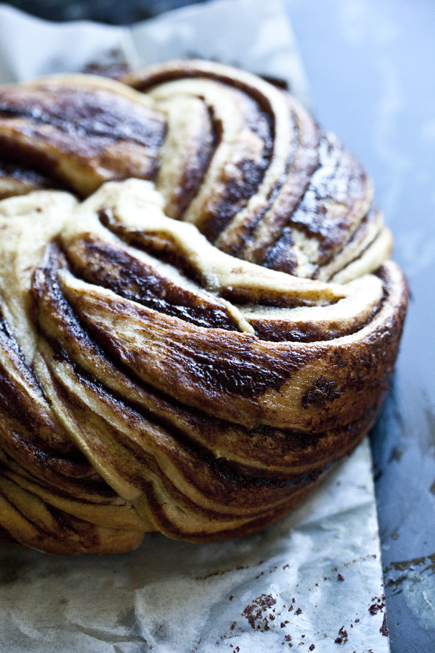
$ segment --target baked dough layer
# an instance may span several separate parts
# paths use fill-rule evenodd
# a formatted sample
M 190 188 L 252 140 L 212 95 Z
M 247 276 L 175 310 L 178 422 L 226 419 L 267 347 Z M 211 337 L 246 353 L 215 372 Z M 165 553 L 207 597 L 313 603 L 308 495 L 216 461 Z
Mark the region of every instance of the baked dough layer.
M 193 541 L 214 541 L 258 531 L 293 508 L 343 456 L 352 451 L 374 423 L 386 391 L 399 346 L 408 297 L 406 281 L 397 265 L 389 260 L 392 238 L 372 200 L 372 186 L 361 167 L 333 136 L 322 131 L 295 99 L 255 76 L 218 64 L 192 61 L 163 64 L 125 77 L 124 84 L 88 76 L 61 76 L 0 89 L 0 133 L 6 182 L 24 168 L 33 185 L 8 187 L 0 206 L 0 536 L 54 554 L 115 553 L 136 548 L 146 531 L 157 530 L 171 537 Z

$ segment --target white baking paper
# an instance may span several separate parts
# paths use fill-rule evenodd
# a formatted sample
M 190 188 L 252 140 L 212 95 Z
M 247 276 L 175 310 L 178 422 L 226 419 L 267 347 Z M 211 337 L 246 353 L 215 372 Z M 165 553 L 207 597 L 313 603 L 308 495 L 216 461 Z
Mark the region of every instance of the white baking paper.
M 142 546 L 136 552 L 115 556 L 53 557 L 16 546 L 0 546 L 0 650 L 15 653 L 27 651 L 34 653 L 127 653 L 153 651 L 160 653 L 207 653 L 218 650 L 245 653 L 273 653 L 293 649 L 326 653 L 345 651 L 387 653 L 389 640 L 379 632 L 383 622 L 382 597 L 382 577 L 368 442 L 366 439 L 351 457 L 339 466 L 299 508 L 262 533 L 224 543 L 201 545 L 172 541 L 159 534 L 147 535 Z
M 53 73 L 82 71 L 88 63 L 106 64 L 124 62 L 134 67 L 181 57 L 198 57 L 216 60 L 243 68 L 260 75 L 275 77 L 286 82 L 291 90 L 305 105 L 309 104 L 308 88 L 293 34 L 281 0 L 220 0 L 203 5 L 194 5 L 169 12 L 153 19 L 136 24 L 132 28 L 105 25 L 84 21 L 65 23 L 52 23 L 29 16 L 7 5 L 0 5 L 0 83 L 23 81 Z
M 0 545 L 0 651 L 10 653 L 143 653 L 207 653 L 221 650 L 236 653 L 276 653 L 289 650 L 322 652 L 387 653 L 390 647 L 382 625 L 385 615 L 379 541 L 369 445 L 367 439 L 295 511 L 262 533 L 224 543 L 201 545 L 172 541 L 159 534 L 148 534 L 138 551 L 116 556 L 82 556 L 75 558 L 52 557 L 14 545 Z M 307 85 L 284 8 L 279 0 L 219 0 L 168 13 L 129 29 L 82 22 L 58 25 L 31 18 L 5 5 L 0 6 L 0 81 L 4 83 L 57 72 L 82 70 L 89 63 L 125 62 L 135 66 L 176 57 L 195 56 L 212 58 L 286 81 L 303 102 L 308 103 Z

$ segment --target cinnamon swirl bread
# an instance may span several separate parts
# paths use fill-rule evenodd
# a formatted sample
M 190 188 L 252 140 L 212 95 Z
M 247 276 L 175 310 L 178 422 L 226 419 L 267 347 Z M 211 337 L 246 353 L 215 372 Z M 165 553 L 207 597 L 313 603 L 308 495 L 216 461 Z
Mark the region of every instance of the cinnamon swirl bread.
M 375 422 L 394 366 L 407 305 L 407 286 L 399 267 L 390 260 L 391 237 L 372 199 L 372 184 L 359 164 L 334 136 L 321 130 L 294 97 L 250 74 L 212 62 L 184 61 L 153 66 L 125 77 L 122 82 L 69 74 L 0 89 L 0 265 L 0 537 L 52 553 L 121 552 L 137 547 L 146 531 L 159 531 L 170 537 L 201 542 L 240 536 L 263 528 L 295 506 L 343 456 L 351 451 Z

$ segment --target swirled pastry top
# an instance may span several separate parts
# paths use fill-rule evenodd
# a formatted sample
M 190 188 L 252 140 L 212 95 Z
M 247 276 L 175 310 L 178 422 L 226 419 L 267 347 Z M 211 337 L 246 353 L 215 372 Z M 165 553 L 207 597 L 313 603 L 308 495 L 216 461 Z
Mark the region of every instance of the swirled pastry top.
M 146 69 L 123 80 L 132 86 L 85 76 L 62 76 L 0 90 L 0 138 L 5 196 L 36 188 L 63 187 L 88 200 L 82 201 L 62 190 L 42 190 L 0 201 L 0 469 L 0 536 L 56 553 L 115 552 L 134 548 L 147 530 L 158 530 L 170 536 L 195 541 L 215 540 L 256 531 L 291 509 L 343 455 L 351 451 L 375 421 L 397 353 L 407 302 L 407 285 L 398 267 L 388 260 L 392 239 L 372 201 L 371 185 L 361 167 L 333 136 L 322 131 L 292 96 L 247 73 L 208 62 L 176 62 Z
M 46 186 L 66 187 L 85 197 L 96 190 L 104 181 L 135 177 L 153 180 L 165 199 L 165 215 L 193 223 L 219 249 L 266 267 L 309 278 L 344 281 L 376 268 L 391 250 L 391 239 L 372 200 L 372 186 L 362 167 L 332 134 L 324 132 L 293 97 L 254 75 L 212 62 L 184 61 L 154 66 L 124 78 L 125 83 L 140 89 L 140 93 L 112 80 L 82 75 L 57 76 L 28 84 L 5 87 L 0 93 L 0 191 L 3 197 Z

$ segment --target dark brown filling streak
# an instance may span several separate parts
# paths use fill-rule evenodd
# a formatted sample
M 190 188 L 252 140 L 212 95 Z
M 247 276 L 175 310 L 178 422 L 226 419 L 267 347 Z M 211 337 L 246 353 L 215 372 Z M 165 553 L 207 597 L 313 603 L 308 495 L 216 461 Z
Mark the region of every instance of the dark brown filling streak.
M 225 193 L 217 209 L 207 222 L 205 228 L 201 230 L 208 240 L 213 243 L 224 229 L 229 225 L 234 216 L 246 206 L 249 200 L 256 192 L 264 177 L 273 153 L 273 126 L 271 116 L 256 108 L 248 111 L 246 115 L 248 128 L 259 137 L 264 144 L 261 163 L 256 163 L 251 160 L 241 161 L 238 166 L 241 174 L 242 181 L 231 181 L 226 184 Z M 222 126 L 220 121 L 214 120 L 215 129 L 218 135 L 218 143 L 222 138 Z
M 149 254 L 160 260 L 173 266 L 188 279 L 194 282 L 204 290 L 208 292 L 207 283 L 201 270 L 194 265 L 190 260 L 165 233 L 149 233 L 137 230 L 131 230 L 115 220 L 112 209 L 103 209 L 98 212 L 100 221 L 103 225 L 125 243 Z M 266 291 L 259 291 L 253 296 L 252 289 L 236 288 L 224 288 L 219 291 L 218 296 L 237 305 L 244 305 L 251 304 L 255 300 L 256 305 L 284 308 L 291 308 L 314 305 L 309 301 L 296 297 L 283 297 L 280 291 L 275 292 L 270 289 Z
M 276 137 L 274 116 L 271 104 L 266 95 L 249 85 L 243 83 L 228 76 L 211 73 L 206 73 L 192 69 L 183 70 L 165 71 L 152 75 L 145 81 L 140 80 L 133 86 L 145 93 L 165 82 L 186 78 L 199 78 L 214 79 L 231 87 L 235 87 L 244 92 L 258 104 L 260 120 L 251 119 L 248 124 L 251 129 L 260 136 L 265 144 L 265 152 L 263 156 L 263 164 L 259 166 L 252 165 L 243 170 L 246 192 L 236 185 L 228 190 L 228 201 L 210 223 L 219 223 L 218 227 L 211 224 L 210 231 L 205 230 L 204 234 L 212 243 L 231 221 L 235 214 L 243 208 L 240 204 L 234 209 L 234 203 L 243 199 L 245 205 L 250 197 L 255 193 L 263 178 L 273 154 L 274 142 Z M 289 155 L 285 172 L 271 190 L 267 198 L 267 207 L 256 215 L 254 220 L 250 221 L 249 226 L 242 227 L 247 231 L 244 238 L 238 245 L 224 250 L 236 256 L 253 232 L 265 213 L 269 210 L 285 181 L 289 169 L 293 160 L 297 145 L 297 130 L 295 125 L 295 141 Z M 289 118 L 294 121 L 294 115 L 289 111 Z M 266 137 L 264 126 L 267 126 L 268 135 Z M 260 124 L 261 130 L 257 131 Z
M 308 354 L 300 351 L 284 352 L 279 356 L 263 353 L 261 357 L 255 350 L 255 336 L 245 335 L 243 339 L 237 338 L 230 339 L 229 334 L 224 347 L 222 341 L 222 332 L 218 329 L 209 329 L 207 335 L 186 323 L 186 333 L 182 335 L 180 325 L 174 324 L 172 335 L 174 347 L 178 349 L 178 363 L 182 363 L 191 380 L 195 379 L 204 396 L 209 396 L 211 401 L 222 394 L 232 397 L 244 397 L 252 401 L 271 389 L 279 389 L 292 374 L 306 364 L 309 359 L 315 357 L 316 353 Z M 122 299 L 111 302 L 106 309 L 120 316 L 124 316 L 146 321 L 152 330 L 154 325 L 159 326 L 159 314 L 154 312 L 150 313 L 148 309 L 126 303 Z M 89 319 L 85 322 L 89 331 L 102 345 L 105 350 L 109 352 L 110 358 L 121 361 L 126 351 L 108 331 L 100 328 Z M 128 357 L 130 365 L 134 366 L 135 353 Z M 264 362 L 264 367 L 259 367 L 260 362 Z M 156 378 L 156 385 L 160 385 Z
M 75 250 L 72 258 L 64 248 L 64 253 L 68 261 L 68 266 L 73 275 L 86 282 L 109 289 L 121 297 L 138 303 L 161 313 L 181 319 L 201 327 L 240 331 L 237 324 L 226 309 L 203 298 L 198 297 L 192 292 L 179 286 L 160 275 L 150 266 L 135 258 L 123 250 L 102 241 L 88 237 L 81 240 L 78 246 L 82 251 Z
M 53 532 L 53 528 L 48 525 L 45 529 L 42 524 L 32 519 L 30 515 L 22 512 L 17 504 L 12 502 L 6 495 L 4 498 L 21 517 L 30 524 L 37 534 L 36 539 L 31 540 L 33 546 L 40 541 L 46 543 L 47 538 L 57 545 L 59 536 L 63 539 L 63 544 L 69 540 L 68 533 L 73 533 L 80 536 L 87 535 L 92 537 L 92 533 L 86 532 L 91 528 L 95 528 L 94 524 L 84 521 L 56 508 L 48 503 L 42 500 L 35 494 L 36 499 L 43 502 L 45 509 L 49 512 L 60 532 Z M 77 546 L 78 543 L 73 541 L 72 544 Z M 7 528 L 2 528 L 8 533 Z M 11 536 L 12 541 L 17 541 Z M 0 462 L 0 473 L 2 467 Z M 9 481 L 14 484 L 13 480 Z
M 263 340 L 277 342 L 291 341 L 298 342 L 310 342 L 332 340 L 338 337 L 355 333 L 369 324 L 383 305 L 383 299 L 366 319 L 344 333 L 331 331 L 326 335 L 323 329 L 308 321 L 303 327 L 291 327 L 284 321 L 275 320 L 271 321 L 253 318 L 249 321 L 255 330 L 255 335 Z M 232 321 L 229 326 L 223 325 L 218 316 L 214 319 L 209 319 L 215 309 L 206 307 L 208 322 L 200 319 L 196 321 L 193 315 L 184 312 L 191 295 L 181 297 L 185 306 L 180 310 L 168 309 L 162 304 L 149 302 L 143 294 L 127 292 L 121 283 L 117 283 L 114 279 L 109 279 L 101 274 L 94 275 L 94 270 L 85 264 L 79 269 L 70 264 L 73 273 L 89 283 L 93 283 L 109 288 L 126 299 L 130 299 L 166 314 L 175 316 L 195 324 L 211 328 L 225 328 L 231 330 L 238 330 L 237 326 Z M 153 291 L 159 287 L 151 268 L 149 272 L 142 268 L 140 273 L 131 275 L 127 272 L 129 263 L 127 257 L 122 256 L 122 260 L 117 260 L 113 257 L 114 264 L 120 266 L 125 276 L 130 278 L 136 286 L 138 278 L 140 285 L 149 284 Z M 124 240 L 151 253 L 155 252 L 152 247 L 140 247 L 147 236 L 139 233 L 135 239 L 114 226 L 114 220 L 104 211 L 99 213 L 102 223 Z M 157 252 L 159 258 L 179 267 L 198 283 L 198 275 L 190 271 L 181 254 L 173 255 L 177 248 L 168 246 L 164 249 Z M 294 308 L 300 306 L 306 306 L 306 303 L 294 297 L 291 301 L 283 301 L 282 297 L 274 297 L 269 295 L 261 298 L 256 305 L 280 308 Z M 219 296 L 238 305 L 249 305 L 252 301 L 252 293 L 248 290 L 232 288 L 230 291 L 222 290 Z M 104 258 L 110 260 L 111 253 L 104 250 L 100 266 L 104 266 Z M 179 297 L 174 293 L 174 302 L 180 301 Z M 149 275 L 149 280 L 145 280 L 145 275 Z M 92 252 L 90 259 L 97 254 Z
M 11 136 L 5 136 L 0 133 L 0 165 L 2 169 L 8 170 L 17 170 L 17 174 L 21 174 L 21 170 L 24 170 L 26 175 L 34 176 L 36 180 L 41 178 L 45 187 L 51 189 L 60 189 L 77 195 L 77 191 L 72 187 L 64 177 L 56 173 L 58 162 L 55 157 L 47 153 L 38 151 L 30 145 L 26 145 L 19 143 Z
M 275 130 L 275 123 L 271 104 L 266 95 L 254 87 L 244 83 L 232 77 L 212 72 L 197 70 L 193 67 L 187 66 L 181 70 L 171 70 L 157 71 L 144 80 L 137 80 L 132 86 L 145 93 L 150 91 L 159 84 L 184 78 L 201 78 L 212 79 L 237 88 L 245 93 L 257 102 L 264 116 L 267 117 L 270 127 L 271 142 L 273 143 L 276 137 Z M 269 209 L 280 190 L 285 180 L 289 168 L 291 164 L 291 160 L 287 162 L 287 168 L 286 172 L 272 190 L 268 198 L 268 205 L 266 209 L 260 213 L 256 220 L 249 226 L 249 231 L 246 235 L 245 242 L 252 234 L 256 226 L 263 216 Z M 265 267 L 272 267 L 275 269 L 281 269 L 272 265 L 275 258 L 273 248 L 271 248 L 267 257 L 268 264 L 264 263 Z M 287 236 L 287 243 L 283 243 L 281 247 L 278 246 L 278 251 L 284 251 L 288 252 L 290 247 L 293 243 L 292 239 Z M 232 249 L 230 253 L 236 256 L 238 252 L 244 244 L 243 242 L 239 247 Z M 282 270 L 291 273 L 296 263 L 292 262 L 289 269 Z M 319 162 L 316 171 L 323 165 Z M 289 111 L 290 116 L 294 119 L 293 113 Z M 272 155 L 273 144 L 270 155 Z
M 106 497 L 114 496 L 112 490 L 103 482 L 88 478 L 79 478 L 83 474 L 88 477 L 93 471 L 84 455 L 71 443 L 63 442 L 53 433 L 50 443 L 36 434 L 46 432 L 51 427 L 58 428 L 57 424 L 49 425 L 46 417 L 38 411 L 29 412 L 29 399 L 20 393 L 5 367 L 0 362 L 0 420 L 5 429 L 0 428 L 0 441 L 4 453 L 23 466 L 38 483 L 37 478 L 43 479 L 57 491 L 60 485 L 66 492 L 99 495 Z M 0 347 L 5 351 L 23 378 L 42 398 L 44 395 L 24 357 L 18 344 L 0 308 Z M 35 467 L 39 475 L 35 474 Z
M 294 123 L 297 140 L 295 148 L 295 155 L 285 174 L 285 181 L 278 188 L 278 193 L 274 194 L 270 205 L 263 216 L 270 212 L 275 213 L 273 222 L 269 227 L 272 237 L 268 245 L 261 244 L 261 246 L 257 243 L 256 228 L 252 232 L 246 240 L 245 248 L 254 245 L 253 258 L 248 259 L 258 264 L 268 267 L 265 262 L 271 249 L 281 236 L 283 228 L 300 203 L 311 182 L 312 177 L 320 166 L 318 152 L 319 142 L 322 132 L 320 128 L 313 120 L 311 116 L 302 114 L 289 102 L 289 111 Z M 288 249 L 287 254 L 287 267 L 286 272 L 292 273 L 297 264 L 297 259 L 290 247 L 294 244 L 291 237 L 286 245 Z M 279 200 L 279 196 L 282 191 L 286 194 L 286 209 L 275 207 L 275 200 Z M 298 184 L 293 177 L 297 176 L 300 188 L 296 188 Z M 303 177 L 303 183 L 300 185 L 300 177 Z M 256 226 L 261 226 L 259 221 Z
M 308 321 L 304 323 L 303 327 L 297 326 L 289 328 L 289 324 L 284 321 L 274 320 L 268 321 L 254 318 L 249 320 L 249 322 L 255 330 L 257 337 L 268 341 L 279 342 L 287 341 L 302 342 L 308 342 L 329 341 L 346 336 L 353 335 L 370 324 L 383 307 L 388 295 L 388 293 L 385 279 L 381 275 L 381 267 L 374 274 L 382 279 L 383 283 L 383 292 L 382 297 L 378 304 L 374 307 L 366 319 L 351 327 L 344 333 L 332 330 L 331 328 L 328 334 L 320 327 Z
M 117 496 L 104 480 L 98 477 L 81 451 L 77 447 L 70 457 L 60 457 L 58 453 L 40 440 L 36 445 L 32 438 L 33 432 L 28 430 L 16 419 L 10 419 L 8 414 L 0 409 L 0 437 L 2 437 L 2 448 L 7 458 L 21 466 L 29 476 L 29 480 L 38 485 L 43 480 L 51 494 L 68 499 L 79 500 L 84 503 L 96 504 L 104 503 Z M 79 476 L 80 471 L 84 471 L 84 477 Z M 23 419 L 25 423 L 28 416 Z
M 312 488 L 312 484 L 306 486 L 289 495 L 277 505 L 268 506 L 247 518 L 245 514 L 240 516 L 244 521 L 243 525 L 234 526 L 212 533 L 206 531 L 188 532 L 182 530 L 168 519 L 151 484 L 148 484 L 145 494 L 153 516 L 153 520 L 160 532 L 175 539 L 181 539 L 193 542 L 215 542 L 246 535 L 263 529 L 277 519 L 287 513 L 291 508 L 296 506 L 302 498 L 308 494 Z M 205 513 L 206 518 L 213 519 L 212 511 Z M 218 518 L 221 520 L 226 516 L 218 513 Z M 319 481 L 328 472 L 324 472 L 317 480 Z
M 167 397 L 142 382 L 138 382 L 138 387 L 146 391 L 150 408 L 144 407 L 143 403 L 129 401 L 121 394 L 111 387 L 109 391 L 121 402 L 139 412 L 145 418 L 154 420 L 158 425 L 171 429 L 180 429 L 172 423 L 181 415 L 188 424 L 180 432 L 191 431 L 206 434 L 211 433 L 211 439 L 215 438 L 218 431 L 218 438 L 225 434 L 228 424 L 211 416 L 206 416 L 198 410 L 193 408 L 187 408 L 174 400 Z M 46 309 L 53 316 L 59 309 L 63 325 L 60 332 L 64 334 L 62 342 L 44 333 L 46 341 L 50 343 L 55 353 L 56 358 L 66 361 L 85 378 L 89 379 L 90 383 L 98 383 L 105 389 L 104 380 L 97 379 L 92 371 L 88 371 L 79 363 L 74 362 L 74 351 L 71 357 L 68 351 L 69 342 L 77 342 L 79 347 L 84 353 L 85 360 L 93 360 L 98 370 L 99 366 L 98 360 L 107 360 L 107 353 L 102 351 L 100 346 L 90 339 L 84 327 L 79 324 L 76 316 L 65 300 L 58 287 L 56 288 L 51 284 L 46 292 L 53 295 L 51 303 Z M 275 435 L 286 437 L 286 441 L 291 449 L 299 449 L 302 445 L 301 435 L 290 432 L 268 428 L 262 426 L 250 431 L 239 426 L 239 432 L 246 438 L 260 434 L 276 440 Z M 124 368 L 121 362 L 118 367 L 130 382 L 137 384 L 130 376 L 130 371 Z M 305 435 L 306 446 L 312 446 L 313 442 L 322 435 L 309 436 Z M 264 453 L 261 449 L 260 456 Z M 173 416 L 171 421 L 169 415 Z
M 21 93 L 15 100 L 13 94 L 9 101 L 0 102 L 0 118 L 25 119 L 36 125 L 47 125 L 75 137 L 95 137 L 134 142 L 157 150 L 161 143 L 161 120 L 157 120 L 157 113 L 141 105 L 141 111 L 125 98 L 114 96 L 105 98 L 100 92 L 93 93 L 85 90 L 73 91 L 67 88 L 61 88 L 57 90 L 48 89 L 49 97 L 42 95 L 48 90 L 43 87 Z M 141 112 L 145 115 L 139 117 Z
M 166 425 L 154 415 L 150 416 L 146 415 L 145 419 L 152 425 L 163 428 L 176 445 L 178 453 L 165 453 L 171 461 L 178 465 L 188 482 L 202 494 L 216 500 L 220 500 L 227 504 L 232 495 L 231 504 L 236 506 L 241 503 L 250 504 L 250 493 L 255 490 L 259 491 L 264 490 L 266 494 L 263 499 L 271 501 L 283 499 L 287 496 L 286 490 L 297 491 L 314 482 L 335 463 L 335 459 L 303 473 L 289 475 L 270 472 L 234 463 L 221 458 L 217 459 L 213 453 L 191 438 L 183 431 L 170 424 Z M 121 437 L 116 433 L 117 429 L 110 429 L 110 437 L 138 461 L 157 474 L 171 495 L 177 494 L 195 507 L 195 511 L 202 510 L 207 514 L 214 512 L 197 505 L 176 488 L 162 469 L 152 453 L 144 452 L 136 442 Z M 143 416 L 143 409 L 132 406 L 130 402 L 116 396 L 80 370 L 74 370 L 79 380 L 105 401 L 114 404 L 115 409 L 132 413 L 131 418 Z M 68 403 L 72 400 L 68 389 L 53 378 L 58 394 Z M 144 491 L 148 482 L 134 475 L 134 482 Z M 99 416 L 100 421 L 106 422 L 104 417 Z M 78 401 L 86 408 L 84 400 Z M 237 497 L 237 492 L 244 493 Z M 263 507 L 264 512 L 269 507 Z M 234 518 L 234 514 L 227 517 Z
M 169 264 L 176 268 L 190 280 L 206 290 L 206 285 L 201 270 L 194 266 L 188 257 L 182 252 L 181 252 L 173 241 L 169 239 L 167 234 L 151 233 L 130 229 L 115 220 L 112 209 L 101 209 L 98 213 L 99 220 L 103 226 L 113 233 L 121 240 L 127 244 L 147 253 L 153 256 L 157 259 Z
M 304 475 L 297 475 L 290 478 L 286 476 L 279 478 L 280 474 L 273 473 L 243 466 L 216 459 L 213 453 L 193 439 L 183 430 L 174 426 L 169 418 L 165 419 L 151 410 L 146 409 L 142 406 L 127 400 L 112 390 L 108 391 L 106 387 L 93 377 L 79 365 L 70 360 L 67 352 L 62 349 L 56 356 L 69 363 L 85 384 L 91 384 L 96 391 L 104 393 L 111 400 L 115 400 L 142 416 L 153 424 L 168 429 L 177 442 L 200 458 L 207 460 L 208 464 L 214 465 L 215 472 L 220 478 L 228 472 L 225 470 L 233 470 L 236 476 L 242 478 L 240 487 L 247 483 L 249 487 L 260 484 L 267 485 L 271 483 L 273 485 L 285 483 L 291 486 L 296 483 L 303 482 Z M 57 287 L 57 294 L 62 304 L 62 312 L 67 311 L 69 327 L 73 326 L 74 338 L 80 333 L 81 339 L 89 339 L 69 306 Z M 300 448 L 304 439 L 304 448 L 313 446 L 313 438 L 318 442 L 326 434 L 317 434 L 313 436 L 308 436 L 292 432 L 279 431 L 285 434 L 289 444 L 293 448 L 295 438 Z M 179 411 L 185 411 L 186 407 L 182 406 L 175 401 L 149 388 L 142 382 L 135 379 L 135 383 L 149 394 L 155 397 L 155 401 L 161 404 L 163 396 L 163 402 L 173 406 Z M 100 345 L 91 340 L 91 347 L 100 351 L 99 355 L 107 358 L 107 354 Z M 225 433 L 225 423 L 212 417 L 211 422 L 218 424 L 221 430 Z M 203 419 L 199 411 L 189 408 L 187 412 L 201 416 L 199 420 Z M 128 376 L 131 371 L 122 369 L 122 364 L 117 364 L 121 371 Z M 58 343 L 46 337 L 54 349 Z M 241 428 L 243 432 L 249 434 L 249 430 Z M 259 432 L 254 429 L 251 433 Z M 310 470 L 309 475 L 314 471 Z
M 96 474 L 82 453 L 76 448 L 69 456 L 60 453 L 40 439 L 35 443 L 34 431 L 37 426 L 33 423 L 33 429 L 29 430 L 25 425 L 33 417 L 28 413 L 22 410 L 22 420 L 12 417 L 1 406 L 0 411 L 0 434 L 2 450 L 8 460 L 13 461 L 25 470 L 24 478 L 38 485 L 43 481 L 49 492 L 63 498 L 77 500 L 86 503 L 95 504 L 106 503 L 117 496 L 112 489 L 100 478 L 94 478 Z M 3 463 L 3 469 L 9 469 L 7 463 Z
M 189 169 L 184 172 L 182 181 L 180 185 L 180 191 L 177 198 L 178 219 L 182 220 L 184 214 L 199 192 L 202 183 L 208 171 L 216 150 L 220 144 L 222 135 L 222 129 L 217 128 L 222 126 L 217 121 L 214 116 L 213 108 L 204 104 L 208 115 L 210 127 L 210 139 L 208 142 L 205 132 L 202 136 L 201 141 L 202 146 L 199 151 L 198 156 L 193 166 L 189 163 Z
M 385 294 L 382 299 L 365 320 L 348 329 L 345 333 L 331 329 L 326 334 L 322 328 L 308 321 L 304 323 L 303 327 L 299 326 L 289 327 L 288 323 L 279 320 L 269 321 L 257 320 L 254 318 L 248 320 L 255 330 L 257 336 L 263 340 L 274 342 L 302 342 L 309 343 L 323 341 L 329 341 L 346 336 L 353 335 L 371 323 L 374 318 L 381 309 L 385 299 Z
M 144 79 L 137 79 L 132 85 L 128 80 L 128 76 L 122 80 L 134 88 L 145 93 L 150 92 L 155 87 L 164 83 L 185 78 L 198 78 L 213 79 L 231 87 L 235 87 L 245 93 L 257 102 L 263 112 L 271 117 L 273 127 L 272 136 L 272 141 L 275 137 L 274 130 L 273 114 L 270 101 L 264 93 L 253 86 L 242 81 L 230 75 L 220 74 L 213 71 L 204 71 L 188 65 L 180 69 L 169 69 L 156 71 L 149 75 Z
M 236 242 L 219 245 L 221 250 L 233 256 L 241 258 L 239 254 L 248 243 L 254 233 L 256 228 L 263 218 L 272 207 L 274 202 L 278 196 L 287 178 L 288 173 L 293 161 L 297 145 L 297 138 L 295 134 L 286 164 L 284 172 L 279 179 L 270 190 L 266 198 L 266 206 L 253 217 L 243 224 L 239 225 Z M 256 186 L 246 200 L 245 206 L 251 195 L 254 195 L 264 176 L 268 166 L 264 166 L 263 173 Z M 244 207 L 239 207 L 223 227 L 228 226 L 232 219 L 238 211 Z M 267 163 L 269 163 L 272 155 L 273 148 L 271 148 Z
M 251 219 L 239 226 L 237 242 L 226 243 L 220 246 L 222 250 L 232 255 L 243 259 L 243 249 L 255 240 L 255 231 L 263 219 L 273 208 L 275 202 L 283 190 L 292 166 L 294 162 L 298 147 L 300 147 L 299 132 L 298 125 L 294 113 L 289 109 L 289 118 L 293 123 L 293 134 L 294 134 L 284 172 L 279 179 L 273 186 L 266 197 L 267 205 Z M 290 248 L 294 243 L 290 232 L 290 238 L 284 238 L 281 244 L 281 248 L 285 253 L 287 261 L 285 272 L 292 274 L 297 264 L 297 260 Z M 261 265 L 275 269 L 273 265 L 268 265 L 269 258 L 269 253 L 272 248 L 269 246 L 266 250 L 261 261 Z M 290 219 L 292 214 L 296 211 L 298 206 L 302 200 L 305 192 L 301 196 L 300 200 L 293 209 L 287 212 L 287 218 Z M 306 188 L 309 186 L 311 178 L 320 166 L 320 163 L 308 174 L 310 175 L 307 179 Z M 276 238 L 279 240 L 280 236 Z
M 360 230 L 365 229 L 368 223 L 375 220 L 377 212 L 377 208 L 372 202 L 366 214 L 363 218 L 360 223 L 347 242 L 344 247 L 351 247 L 353 242 L 358 238 Z M 344 270 L 356 261 L 364 256 L 380 235 L 380 231 L 375 233 L 373 237 L 359 253 L 353 258 L 348 261 L 340 268 L 333 272 L 333 276 Z M 324 263 L 326 265 L 332 261 L 337 254 L 335 251 Z M 319 270 L 313 275 L 313 279 L 316 279 L 318 275 Z M 376 275 L 376 272 L 372 273 Z
M 51 93 L 49 97 L 44 97 L 44 88 L 28 90 L 24 89 L 16 96 L 0 101 L 0 119 L 23 119 L 29 121 L 29 126 L 45 126 L 58 130 L 69 137 L 74 145 L 74 152 L 79 146 L 85 149 L 80 156 L 93 157 L 95 146 L 101 151 L 115 141 L 135 143 L 144 147 L 155 159 L 163 141 L 166 130 L 166 126 L 159 113 L 141 106 L 140 110 L 125 98 L 117 97 L 106 98 L 100 94 L 82 90 L 76 92 L 63 88 Z M 60 188 L 81 195 L 62 174 L 57 171 L 58 163 L 57 156 L 38 151 L 34 147 L 17 143 L 13 136 L 0 135 L 0 158 L 6 166 L 22 166 L 48 178 L 55 188 Z M 154 178 L 158 169 L 154 164 L 147 178 Z M 118 178 L 114 172 L 113 179 Z
M 53 532 L 50 528 L 44 529 L 41 524 L 33 520 L 28 514 L 24 514 L 17 504 L 12 502 L 9 497 L 3 494 L 0 488 L 0 492 L 4 499 L 12 508 L 16 512 L 23 518 L 23 520 L 31 524 L 33 528 L 38 534 L 41 539 L 45 538 L 48 536 L 51 540 L 53 537 Z M 5 469 L 2 463 L 0 461 L 0 475 L 6 477 L 6 474 L 4 473 Z M 63 526 L 65 522 L 59 522 L 59 525 Z M 44 503 L 44 505 L 48 510 L 48 504 Z M 10 481 L 11 483 L 15 484 L 14 481 Z M 65 529 L 61 528 L 62 532 Z
M 345 183 L 349 186 L 356 186 L 366 179 L 365 175 L 352 158 L 346 170 L 340 172 L 341 159 L 344 149 L 341 144 L 330 144 L 325 133 L 321 132 L 319 151 L 319 163 L 312 175 L 310 184 L 289 218 L 288 223 L 283 229 L 282 233 L 273 246 L 268 249 L 263 265 L 269 268 L 292 274 L 297 264 L 297 259 L 291 249 L 294 244 L 291 228 L 296 225 L 308 235 L 318 237 L 320 244 L 320 257 L 316 269 L 311 278 L 316 278 L 319 266 L 326 265 L 336 253 L 333 248 L 341 237 L 345 225 L 333 220 L 326 220 L 324 212 L 317 210 L 317 203 L 329 198 L 341 200 L 333 196 L 340 193 L 339 186 Z M 322 171 L 327 172 L 327 179 L 322 179 Z M 348 195 L 352 196 L 352 192 L 348 190 Z

